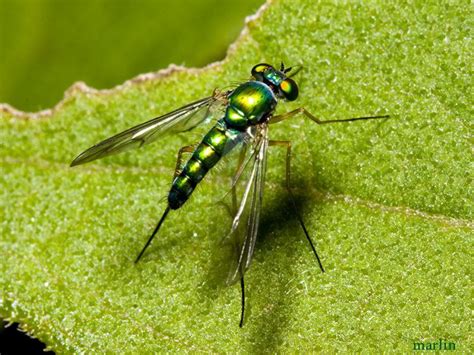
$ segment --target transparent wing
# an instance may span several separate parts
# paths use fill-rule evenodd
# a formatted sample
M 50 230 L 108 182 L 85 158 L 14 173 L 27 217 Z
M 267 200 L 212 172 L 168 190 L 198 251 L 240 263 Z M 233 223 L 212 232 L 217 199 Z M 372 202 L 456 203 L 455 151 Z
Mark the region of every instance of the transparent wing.
M 219 107 L 221 110 L 225 103 L 225 95 L 221 94 L 216 95 L 199 100 L 182 107 L 176 110 L 138 125 L 105 140 L 88 149 L 75 158 L 71 165 L 72 166 L 83 164 L 103 157 L 119 153 L 130 149 L 137 148 L 154 141 L 158 138 L 166 134 L 189 131 L 207 119 L 210 119 L 215 108 Z
M 251 263 L 258 232 L 263 196 L 266 168 L 266 155 L 268 146 L 267 125 L 255 126 L 255 132 L 251 133 L 252 139 L 246 142 L 242 146 L 241 151 L 243 158 L 239 164 L 240 168 L 236 172 L 233 184 L 236 193 L 233 198 L 236 209 L 229 235 L 233 242 L 237 251 L 235 262 L 230 271 L 228 278 L 228 283 L 233 283 L 239 280 L 249 267 Z

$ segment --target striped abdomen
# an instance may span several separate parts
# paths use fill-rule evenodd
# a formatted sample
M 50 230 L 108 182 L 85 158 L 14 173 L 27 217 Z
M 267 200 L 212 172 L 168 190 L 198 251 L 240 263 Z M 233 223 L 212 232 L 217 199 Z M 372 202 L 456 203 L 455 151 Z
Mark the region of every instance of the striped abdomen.
M 196 187 L 206 174 L 220 159 L 224 155 L 234 147 L 237 142 L 236 137 L 248 127 L 257 124 L 266 119 L 276 106 L 277 102 L 276 98 L 270 87 L 262 82 L 254 81 L 249 81 L 238 86 L 229 96 L 229 100 L 224 118 L 218 121 L 216 125 L 210 130 L 196 149 L 191 158 L 186 164 L 183 170 L 174 180 L 168 198 L 169 207 L 172 209 L 178 209 L 185 203 Z
M 231 149 L 230 142 L 233 136 L 232 130 L 228 130 L 224 122 L 220 120 L 206 135 L 198 146 L 180 174 L 174 179 L 168 198 L 168 202 L 171 209 L 178 209 L 185 203 L 195 188 L 207 173 L 221 158 L 225 153 Z

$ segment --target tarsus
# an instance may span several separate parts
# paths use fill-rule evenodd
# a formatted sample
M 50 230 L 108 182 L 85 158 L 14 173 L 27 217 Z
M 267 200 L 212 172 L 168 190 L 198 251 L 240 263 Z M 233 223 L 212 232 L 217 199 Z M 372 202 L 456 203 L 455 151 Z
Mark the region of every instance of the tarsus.
M 325 272 L 324 268 L 311 238 L 310 237 L 302 218 L 298 211 L 293 195 L 290 189 L 289 190 L 290 194 L 290 198 L 292 202 L 297 217 L 299 221 L 301 226 L 314 254 L 321 270 L 323 272 Z
M 239 326 L 241 329 L 243 326 L 244 321 L 245 303 L 245 291 L 244 282 L 244 278 L 245 277 L 241 276 L 240 285 L 241 283 L 241 317 L 240 321 Z
M 168 206 L 164 212 L 162 216 L 154 230 L 152 234 L 149 238 L 145 245 L 137 257 L 135 261 L 136 264 L 140 259 L 151 242 L 157 233 L 165 219 L 170 210 L 170 206 Z

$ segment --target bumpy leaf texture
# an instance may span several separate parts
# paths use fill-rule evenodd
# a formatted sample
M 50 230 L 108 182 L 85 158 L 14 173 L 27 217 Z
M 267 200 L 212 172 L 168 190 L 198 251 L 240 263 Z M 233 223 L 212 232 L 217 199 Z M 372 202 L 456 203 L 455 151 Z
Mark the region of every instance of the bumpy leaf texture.
M 413 341 L 452 341 L 464 352 L 473 348 L 470 315 L 472 276 L 472 161 L 469 142 L 471 67 L 469 32 L 472 14 L 468 3 L 455 5 L 394 3 L 334 4 L 304 0 L 270 2 L 252 19 L 223 62 L 197 70 L 173 69 L 133 81 L 104 93 L 76 86 L 54 110 L 36 118 L 3 108 L 0 134 L 1 162 L 0 317 L 20 323 L 24 329 L 58 352 L 144 352 L 159 351 L 248 352 L 413 350 Z M 393 117 L 385 122 L 370 121 L 318 126 L 301 117 L 271 126 L 271 139 L 290 139 L 293 143 L 293 183 L 301 212 L 321 254 L 327 273 L 321 274 L 288 202 L 284 186 L 284 152 L 277 148 L 270 149 L 262 224 L 253 264 L 246 277 L 249 308 L 244 328 L 239 329 L 240 293 L 238 286 L 225 287 L 228 258 L 222 241 L 230 227 L 225 210 L 216 205 L 216 184 L 203 184 L 183 209 L 171 215 L 141 262 L 134 266 L 133 260 L 163 211 L 179 147 L 199 140 L 199 132 L 185 137 L 169 137 L 146 148 L 71 169 L 70 160 L 89 145 L 147 119 L 209 94 L 216 87 L 223 88 L 248 78 L 250 67 L 261 61 L 272 63 L 301 64 L 305 67 L 295 78 L 300 85 L 300 97 L 295 103 L 279 105 L 279 113 L 302 106 L 321 118 L 329 119 L 388 113 Z M 220 180 L 218 171 L 210 179 Z

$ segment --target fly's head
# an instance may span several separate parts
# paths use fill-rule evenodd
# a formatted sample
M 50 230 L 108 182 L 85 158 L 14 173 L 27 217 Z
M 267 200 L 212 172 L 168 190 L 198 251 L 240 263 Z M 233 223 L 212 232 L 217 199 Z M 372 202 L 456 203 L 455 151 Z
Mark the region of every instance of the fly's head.
M 285 68 L 283 63 L 281 63 L 280 71 L 274 68 L 274 67 L 268 64 L 264 63 L 256 64 L 252 69 L 251 74 L 255 80 L 260 81 L 266 84 L 271 87 L 273 91 L 278 97 L 283 98 L 290 101 L 294 101 L 298 96 L 299 91 L 296 82 L 287 75 L 292 69 L 293 67 Z

